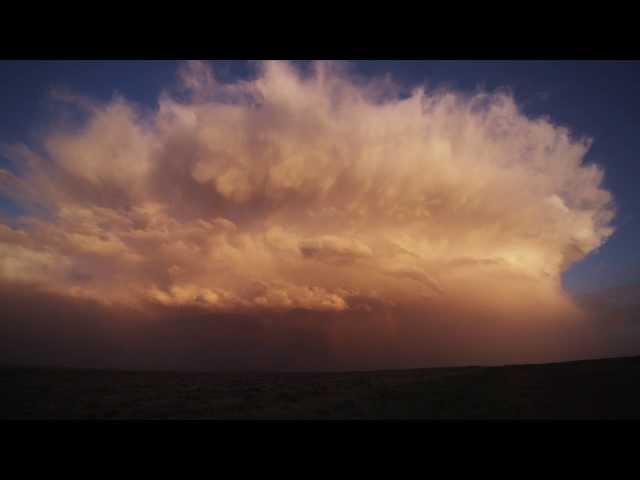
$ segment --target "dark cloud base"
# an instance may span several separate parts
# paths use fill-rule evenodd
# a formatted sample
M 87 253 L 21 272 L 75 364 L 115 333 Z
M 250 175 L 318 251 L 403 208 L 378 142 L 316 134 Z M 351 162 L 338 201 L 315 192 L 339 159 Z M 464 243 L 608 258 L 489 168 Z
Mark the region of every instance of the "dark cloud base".
M 537 322 L 528 327 L 508 328 L 504 321 L 478 309 L 474 315 L 453 308 L 434 305 L 415 310 L 399 307 L 326 312 L 299 309 L 280 313 L 232 314 L 215 313 L 194 307 L 147 306 L 143 309 L 107 305 L 16 285 L 1 285 L 0 295 L 3 299 L 3 320 L 0 324 L 0 363 L 7 365 L 57 366 L 95 368 L 216 371 L 298 371 L 355 370 L 499 364 L 556 361 L 633 353 L 627 350 L 616 353 L 616 337 L 603 335 L 603 328 L 595 329 L 596 322 L 578 323 L 562 329 L 548 321 L 543 328 Z

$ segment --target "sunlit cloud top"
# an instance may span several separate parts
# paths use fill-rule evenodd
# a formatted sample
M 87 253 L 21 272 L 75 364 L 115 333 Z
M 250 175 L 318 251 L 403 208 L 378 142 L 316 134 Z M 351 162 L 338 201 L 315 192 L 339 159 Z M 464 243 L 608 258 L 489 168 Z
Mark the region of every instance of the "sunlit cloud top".
M 357 79 L 341 63 L 317 62 L 304 72 L 285 62 L 260 62 L 253 78 L 223 84 L 204 62 L 188 62 L 177 72 L 181 87 L 164 91 L 152 112 L 118 96 L 105 104 L 69 93 L 54 92 L 60 107 L 80 109 L 81 120 L 53 123 L 36 145 L 5 145 L 5 154 L 15 162 L 12 171 L 0 171 L 0 188 L 21 204 L 36 208 L 14 225 L 0 224 L 0 278 L 3 282 L 31 284 L 72 297 L 87 297 L 105 303 L 191 305 L 222 312 L 311 310 L 324 312 L 371 308 L 370 304 L 417 305 L 465 296 L 480 302 L 524 302 L 518 291 L 533 301 L 544 298 L 553 303 L 564 297 L 559 274 L 607 241 L 612 232 L 613 198 L 601 185 L 603 174 L 598 166 L 583 163 L 591 140 L 576 137 L 547 118 L 527 118 L 508 92 L 467 94 L 418 87 L 406 95 L 392 79 Z

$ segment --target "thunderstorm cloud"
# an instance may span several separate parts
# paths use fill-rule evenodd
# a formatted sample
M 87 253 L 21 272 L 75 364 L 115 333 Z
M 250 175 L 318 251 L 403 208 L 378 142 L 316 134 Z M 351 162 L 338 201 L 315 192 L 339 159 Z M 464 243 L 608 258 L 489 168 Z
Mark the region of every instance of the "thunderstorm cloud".
M 204 62 L 187 62 L 178 73 L 179 87 L 165 89 L 152 110 L 117 96 L 105 103 L 67 93 L 53 96 L 60 110 L 75 109 L 80 115 L 59 118 L 31 145 L 5 145 L 3 153 L 14 165 L 0 172 L 0 189 L 29 213 L 0 223 L 0 284 L 16 319 L 9 327 L 16 357 L 40 327 L 63 354 L 66 343 L 93 341 L 91 349 L 103 359 L 129 345 L 131 363 L 161 365 L 151 359 L 172 358 L 178 366 L 250 366 L 313 368 L 411 365 L 548 358 L 589 346 L 588 335 L 572 333 L 584 323 L 584 313 L 562 289 L 561 273 L 603 244 L 612 233 L 613 197 L 602 187 L 603 173 L 597 165 L 584 163 L 592 140 L 576 137 L 547 118 L 528 118 L 507 92 L 467 94 L 419 87 L 406 92 L 391 80 L 361 79 L 341 64 L 317 61 L 304 70 L 286 62 L 259 62 L 254 77 L 223 84 Z M 55 312 L 60 323 L 37 327 L 41 316 L 30 307 L 30 295 Z

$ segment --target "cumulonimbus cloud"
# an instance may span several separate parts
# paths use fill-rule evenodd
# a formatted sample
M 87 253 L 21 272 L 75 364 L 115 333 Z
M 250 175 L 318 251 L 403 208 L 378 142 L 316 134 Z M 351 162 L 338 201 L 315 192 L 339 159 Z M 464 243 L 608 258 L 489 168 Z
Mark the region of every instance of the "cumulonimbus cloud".
M 122 306 L 196 307 L 208 312 L 277 315 L 303 311 L 334 315 L 352 314 L 366 324 L 376 312 L 409 308 L 412 318 L 435 311 L 454 326 L 469 323 L 468 332 L 482 331 L 488 317 L 505 325 L 524 324 L 575 314 L 576 308 L 561 289 L 560 273 L 603 244 L 613 231 L 610 224 L 614 214 L 611 195 L 602 186 L 602 169 L 584 162 L 591 140 L 575 137 L 549 119 L 525 117 L 508 93 L 465 94 L 419 88 L 402 95 L 392 82 L 357 79 L 339 64 L 317 61 L 305 72 L 285 62 L 260 62 L 255 78 L 222 84 L 204 62 L 188 62 L 180 71 L 181 92 L 163 92 L 154 111 L 144 111 L 120 96 L 104 104 L 68 95 L 57 98 L 83 111 L 83 119 L 75 124 L 54 123 L 38 145 L 11 145 L 4 149 L 16 168 L 1 172 L 0 187 L 34 212 L 0 226 L 0 280 L 5 284 L 26 284 L 60 295 Z

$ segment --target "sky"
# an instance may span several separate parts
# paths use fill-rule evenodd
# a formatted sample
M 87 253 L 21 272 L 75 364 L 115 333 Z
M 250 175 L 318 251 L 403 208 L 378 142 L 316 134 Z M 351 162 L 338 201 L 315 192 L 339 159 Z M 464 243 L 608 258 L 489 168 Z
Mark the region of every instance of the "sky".
M 349 369 L 536 361 L 636 353 L 636 328 L 627 311 L 617 324 L 582 297 L 640 281 L 637 175 L 640 67 L 637 62 L 499 61 L 382 61 L 340 62 L 2 61 L 0 97 L 0 285 L 10 313 L 3 322 L 6 361 L 156 368 L 238 369 Z

